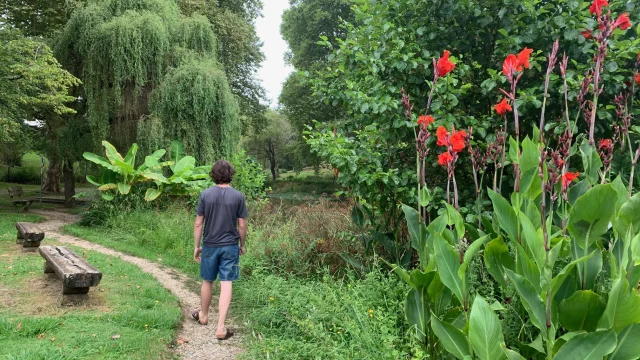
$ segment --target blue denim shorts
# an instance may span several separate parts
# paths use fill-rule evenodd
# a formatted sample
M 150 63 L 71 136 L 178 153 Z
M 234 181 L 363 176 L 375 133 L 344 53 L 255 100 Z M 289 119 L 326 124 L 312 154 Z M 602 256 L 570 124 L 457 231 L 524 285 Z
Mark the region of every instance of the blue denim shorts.
M 220 281 L 236 281 L 239 277 L 239 257 L 240 253 L 239 244 L 222 247 L 203 247 L 201 257 L 200 270 L 202 280 L 211 282 L 216 280 L 219 274 Z

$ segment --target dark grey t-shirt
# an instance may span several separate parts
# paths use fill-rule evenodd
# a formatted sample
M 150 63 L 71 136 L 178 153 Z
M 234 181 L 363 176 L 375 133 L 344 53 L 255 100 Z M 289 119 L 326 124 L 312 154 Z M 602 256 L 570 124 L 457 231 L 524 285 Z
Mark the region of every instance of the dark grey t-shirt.
M 248 217 L 244 195 L 240 192 L 230 187 L 222 187 L 214 186 L 203 191 L 200 195 L 197 211 L 197 216 L 204 216 L 204 224 L 203 244 L 208 247 L 221 247 L 238 244 L 240 237 L 237 227 L 237 219 Z

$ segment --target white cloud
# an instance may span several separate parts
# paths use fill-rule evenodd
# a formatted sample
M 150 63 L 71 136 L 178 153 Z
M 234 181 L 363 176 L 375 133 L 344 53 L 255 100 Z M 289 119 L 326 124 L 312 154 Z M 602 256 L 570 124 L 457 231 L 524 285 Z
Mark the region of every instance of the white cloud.
M 256 20 L 256 30 L 263 43 L 262 51 L 264 52 L 266 58 L 258 72 L 258 77 L 262 82 L 267 92 L 268 101 L 270 106 L 275 106 L 281 91 L 283 83 L 287 77 L 294 69 L 285 63 L 284 59 L 284 55 L 288 49 L 288 45 L 282 38 L 280 32 L 283 11 L 289 7 L 289 0 L 264 0 L 263 17 Z

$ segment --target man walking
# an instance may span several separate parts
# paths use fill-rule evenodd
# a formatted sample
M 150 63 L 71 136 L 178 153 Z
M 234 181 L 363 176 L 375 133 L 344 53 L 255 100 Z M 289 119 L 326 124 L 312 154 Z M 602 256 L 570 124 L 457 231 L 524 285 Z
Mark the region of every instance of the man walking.
M 203 281 L 201 288 L 201 309 L 192 311 L 192 317 L 202 325 L 207 325 L 209 308 L 212 297 L 212 282 L 219 277 L 220 281 L 219 314 L 216 335 L 217 339 L 224 340 L 229 338 L 234 334 L 226 329 L 225 323 L 232 296 L 232 282 L 239 278 L 239 256 L 246 253 L 245 243 L 247 232 L 246 220 L 247 212 L 244 195 L 230 186 L 235 171 L 231 164 L 223 160 L 218 160 L 211 169 L 210 176 L 216 185 L 202 192 L 199 199 L 194 229 L 194 260 L 200 264 L 201 277 Z M 200 247 L 201 237 L 203 241 L 203 248 Z

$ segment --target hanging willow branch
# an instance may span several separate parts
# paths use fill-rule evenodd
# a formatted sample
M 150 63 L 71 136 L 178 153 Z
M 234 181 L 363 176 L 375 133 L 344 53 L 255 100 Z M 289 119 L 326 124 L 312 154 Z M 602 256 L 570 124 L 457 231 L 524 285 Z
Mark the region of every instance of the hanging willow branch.
M 89 0 L 87 5 L 75 11 L 56 43 L 56 55 L 67 69 L 82 80 L 88 107 L 88 116 L 96 144 L 106 138 L 119 148 L 127 148 L 133 143 L 146 136 L 159 137 L 153 141 L 167 143 L 174 139 L 182 139 L 199 161 L 209 161 L 218 156 L 230 155 L 239 138 L 240 126 L 236 101 L 229 88 L 226 75 L 221 71 L 216 58 L 217 40 L 212 26 L 206 17 L 198 15 L 183 18 L 174 0 Z M 153 125 L 152 135 L 138 129 L 142 120 L 152 115 L 159 117 L 159 122 Z M 150 99 L 154 99 L 153 109 L 149 105 Z M 164 130 L 158 130 L 159 124 Z

